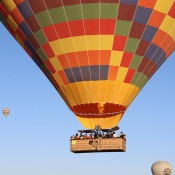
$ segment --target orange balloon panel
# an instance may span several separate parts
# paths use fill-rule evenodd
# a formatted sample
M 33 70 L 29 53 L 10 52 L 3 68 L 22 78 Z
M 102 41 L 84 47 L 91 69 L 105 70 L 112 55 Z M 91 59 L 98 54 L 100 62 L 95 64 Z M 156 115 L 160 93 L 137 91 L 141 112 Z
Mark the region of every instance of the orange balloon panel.
M 150 78 L 175 49 L 175 4 L 174 0 L 167 0 L 166 3 L 162 0 L 62 0 L 1 0 L 0 5 L 0 19 L 9 31 L 45 74 L 60 94 L 70 109 L 77 117 L 84 127 L 89 128 L 94 128 L 97 124 L 104 128 L 110 128 L 116 126 L 131 103 Z

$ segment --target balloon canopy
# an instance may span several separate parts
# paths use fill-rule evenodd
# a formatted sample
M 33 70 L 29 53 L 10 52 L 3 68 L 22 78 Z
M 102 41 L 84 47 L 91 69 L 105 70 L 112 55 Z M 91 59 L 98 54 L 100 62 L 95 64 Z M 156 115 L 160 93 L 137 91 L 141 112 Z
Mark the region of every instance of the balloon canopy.
M 66 103 L 70 109 L 77 117 L 84 127 L 89 128 L 94 128 L 97 124 L 104 128 L 108 128 L 116 126 L 131 103 L 150 78 L 175 49 L 175 0 L 137 0 L 0 0 L 0 10 L 2 21 L 4 25 L 45 74 L 54 86 Z
M 154 163 L 153 164 L 151 168 L 152 174 L 155 175 L 173 175 L 173 168 L 171 164 L 165 161 L 158 161 Z

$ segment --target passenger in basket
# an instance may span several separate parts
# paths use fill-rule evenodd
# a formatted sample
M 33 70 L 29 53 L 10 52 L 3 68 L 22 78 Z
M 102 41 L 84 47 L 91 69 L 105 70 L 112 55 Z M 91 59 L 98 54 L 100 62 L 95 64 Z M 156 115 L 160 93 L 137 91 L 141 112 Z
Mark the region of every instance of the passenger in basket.
M 113 132 L 113 138 L 116 138 L 117 136 L 115 132 Z
M 87 139 L 87 132 L 83 137 L 83 139 Z
M 92 134 L 88 135 L 87 134 L 87 139 L 93 138 L 91 136 L 91 135 Z
M 78 134 L 77 132 L 75 137 L 78 141 L 79 137 Z
M 109 138 L 109 134 L 110 133 L 106 132 L 106 138 Z
M 71 140 L 75 139 L 75 138 L 74 134 L 73 136 L 71 136 L 70 140 L 71 138 Z
M 122 132 L 121 131 L 119 137 L 125 139 L 126 141 L 126 135 Z
M 123 132 L 120 132 L 119 137 L 122 137 L 124 135 Z
M 98 135 L 97 131 L 96 133 L 95 131 L 94 138 L 96 139 Z
M 94 139 L 94 135 L 91 134 L 92 139 Z

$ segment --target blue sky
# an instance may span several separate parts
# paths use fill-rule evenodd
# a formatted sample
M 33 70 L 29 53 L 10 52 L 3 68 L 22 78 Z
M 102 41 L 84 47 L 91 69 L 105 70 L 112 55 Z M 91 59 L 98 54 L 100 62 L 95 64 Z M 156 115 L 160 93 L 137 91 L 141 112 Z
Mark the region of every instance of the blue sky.
M 51 84 L 39 69 L 0 23 L 0 58 L 1 62 L 0 75 L 1 88 L 0 89 L 0 109 L 7 107 L 11 108 L 11 113 L 8 118 L 4 118 L 0 113 L 0 174 L 7 175 L 82 175 L 97 174 L 104 175 L 108 174 L 133 175 L 151 175 L 150 167 L 152 163 L 158 160 L 165 160 L 170 162 L 175 168 L 175 126 L 175 92 L 175 53 L 170 57 L 147 84 L 132 104 L 119 124 L 120 128 L 127 136 L 127 153 L 108 153 L 86 154 L 74 154 L 69 151 L 69 137 L 82 127 Z

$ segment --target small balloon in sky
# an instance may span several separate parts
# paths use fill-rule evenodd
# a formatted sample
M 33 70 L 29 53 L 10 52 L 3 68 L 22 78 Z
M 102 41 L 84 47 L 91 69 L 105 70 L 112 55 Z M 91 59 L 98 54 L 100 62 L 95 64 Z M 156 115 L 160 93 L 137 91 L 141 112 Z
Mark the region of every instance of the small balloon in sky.
M 3 114 L 6 118 L 10 113 L 10 109 L 8 108 L 4 108 L 2 111 Z
M 158 161 L 156 162 L 152 165 L 151 170 L 153 175 L 173 175 L 173 168 L 171 164 L 165 161 Z

